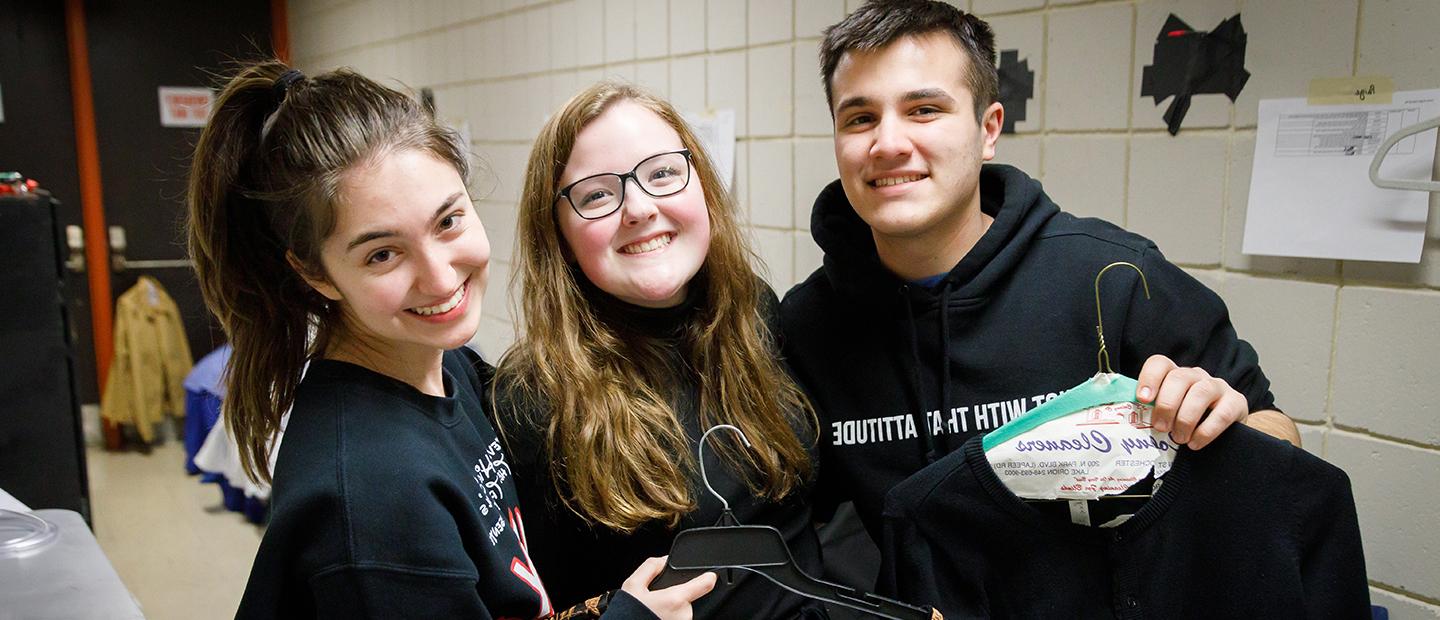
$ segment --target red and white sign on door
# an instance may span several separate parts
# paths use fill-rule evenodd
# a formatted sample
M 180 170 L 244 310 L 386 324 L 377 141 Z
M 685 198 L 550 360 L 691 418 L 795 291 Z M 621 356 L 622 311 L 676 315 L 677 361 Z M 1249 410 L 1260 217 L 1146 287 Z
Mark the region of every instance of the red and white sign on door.
M 159 86 L 160 119 L 162 127 L 203 127 L 208 117 L 211 104 L 215 95 L 210 89 L 201 87 L 173 87 Z

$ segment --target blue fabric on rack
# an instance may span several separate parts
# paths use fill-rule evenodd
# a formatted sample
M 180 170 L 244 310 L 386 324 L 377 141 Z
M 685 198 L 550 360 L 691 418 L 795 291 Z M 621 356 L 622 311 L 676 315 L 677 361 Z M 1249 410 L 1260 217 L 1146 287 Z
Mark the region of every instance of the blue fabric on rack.
M 222 502 L 227 510 L 242 513 L 249 522 L 263 525 L 268 515 L 268 501 L 247 496 L 243 489 L 232 485 L 224 475 L 219 473 L 203 472 L 194 464 L 194 458 L 217 423 L 221 412 L 221 405 L 226 392 L 224 380 L 224 373 L 233 349 L 229 344 L 225 344 L 208 354 L 198 361 L 183 383 L 186 393 L 186 410 L 187 416 L 185 433 L 186 461 L 185 467 L 189 474 L 203 473 L 202 482 L 218 484 L 222 497 Z
M 242 512 L 244 509 L 246 497 L 242 489 L 231 486 L 226 478 L 221 476 L 218 483 L 222 494 L 222 501 L 226 509 L 233 512 Z
M 223 377 L 224 370 L 232 352 L 232 347 L 228 344 L 224 344 L 200 359 L 186 377 L 182 385 L 187 391 L 201 391 L 213 394 L 223 399 L 225 392 Z
M 230 345 L 226 344 L 206 355 L 194 366 L 182 384 L 186 393 L 186 415 L 184 441 L 186 454 L 185 469 L 191 475 L 203 473 L 194 463 L 194 459 L 217 420 L 220 412 L 220 405 L 225 391 L 223 373 L 232 351 Z M 206 473 L 201 482 L 209 483 L 218 481 L 221 477 L 216 474 Z
M 193 475 L 203 473 L 201 483 L 212 483 L 222 479 L 219 474 L 203 472 L 194 463 L 194 459 L 219 417 L 221 405 L 221 400 L 211 393 L 186 390 L 186 417 L 184 443 L 186 454 L 185 468 L 188 474 Z

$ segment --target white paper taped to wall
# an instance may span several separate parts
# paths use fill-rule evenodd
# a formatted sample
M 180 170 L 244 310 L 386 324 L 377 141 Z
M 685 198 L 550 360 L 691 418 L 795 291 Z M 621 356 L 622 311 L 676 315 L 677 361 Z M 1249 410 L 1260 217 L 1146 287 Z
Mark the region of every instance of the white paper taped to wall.
M 1390 135 L 1417 122 L 1440 115 L 1440 90 L 1395 92 L 1390 104 L 1309 105 L 1304 98 L 1261 100 L 1242 252 L 1246 254 L 1419 263 L 1424 242 L 1429 198 L 1427 193 L 1379 188 L 1370 181 L 1367 171 L 1379 145 Z M 1386 156 L 1381 175 L 1387 178 L 1429 179 L 1435 162 L 1436 132 L 1430 131 L 1403 140 Z
M 735 110 L 727 108 L 704 113 L 681 113 L 693 130 L 717 169 L 717 173 L 730 191 L 734 191 L 735 145 Z

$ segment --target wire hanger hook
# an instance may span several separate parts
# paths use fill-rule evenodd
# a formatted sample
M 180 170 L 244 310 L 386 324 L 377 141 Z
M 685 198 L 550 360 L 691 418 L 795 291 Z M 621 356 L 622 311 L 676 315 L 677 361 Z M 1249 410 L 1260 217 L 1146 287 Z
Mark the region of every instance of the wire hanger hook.
M 1127 266 L 1139 273 L 1146 299 L 1151 297 L 1147 279 L 1143 271 L 1137 266 L 1129 262 L 1119 261 L 1110 264 L 1100 270 L 1095 279 L 1094 285 L 1097 314 L 1097 334 L 1099 342 L 1099 350 L 1097 354 L 1097 372 L 1113 373 L 1103 331 L 1103 323 L 1100 294 L 1100 279 L 1110 269 L 1119 266 Z
M 716 491 L 708 479 L 705 468 L 705 446 L 710 435 L 716 431 L 723 429 L 735 432 L 747 448 L 753 447 L 743 431 L 737 427 L 729 424 L 718 424 L 705 431 L 700 440 L 698 449 L 699 455 L 699 464 L 702 480 L 709 492 L 721 502 L 726 514 L 731 513 L 731 508 L 726 498 Z

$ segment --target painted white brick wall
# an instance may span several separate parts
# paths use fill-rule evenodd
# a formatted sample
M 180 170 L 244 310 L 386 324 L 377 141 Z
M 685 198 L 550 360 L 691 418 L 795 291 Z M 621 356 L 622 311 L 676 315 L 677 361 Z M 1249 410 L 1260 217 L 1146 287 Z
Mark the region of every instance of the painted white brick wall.
M 748 41 L 751 46 L 792 40 L 793 36 L 794 10 L 794 0 L 748 0 Z
M 1299 420 L 1306 449 L 1343 467 L 1351 476 L 1359 508 L 1374 601 L 1389 608 L 1393 618 L 1440 618 L 1440 432 L 1436 385 L 1440 369 L 1440 194 L 1433 197 L 1426 250 L 1420 265 L 1247 256 L 1240 253 L 1251 171 L 1256 102 L 1263 97 L 1303 96 L 1310 78 L 1380 73 L 1407 89 L 1440 87 L 1439 1 L 1418 0 L 949 0 L 992 21 L 1001 49 L 1018 49 L 1037 79 L 1019 134 L 1002 136 L 997 157 L 1038 177 L 1061 206 L 1077 214 L 1102 217 L 1155 238 L 1164 252 L 1228 300 L 1237 329 L 1257 347 L 1281 404 Z M 546 117 L 582 86 L 611 75 L 633 80 L 671 99 L 683 112 L 732 107 L 737 113 L 736 194 L 769 280 L 780 294 L 820 266 L 823 256 L 808 235 L 810 206 L 818 189 L 835 178 L 831 123 L 818 77 L 817 49 L 821 32 L 862 0 L 290 0 L 291 42 L 297 65 L 310 73 L 345 65 L 416 88 L 434 87 L 442 117 L 468 121 L 480 169 L 473 180 L 474 198 L 492 244 L 494 266 L 477 342 L 492 360 L 513 342 L 515 319 L 508 285 L 514 246 L 515 204 L 533 135 Z M 1215 94 L 1196 97 L 1178 138 L 1165 134 L 1160 118 L 1168 104 L 1139 96 L 1140 79 L 1160 26 L 1170 12 L 1205 31 L 1239 10 L 1249 36 L 1246 68 L 1253 74 L 1236 105 Z
M 1126 136 L 1117 134 L 1055 134 L 1045 138 L 1043 143 L 1048 163 L 1041 180 L 1048 195 L 1055 197 L 1061 208 L 1077 215 L 1102 218 L 1118 225 L 1125 225 L 1125 199 L 1129 142 Z
M 1047 59 L 1045 117 L 1049 128 L 1069 130 L 1126 129 L 1130 105 L 1130 83 L 1134 7 L 1128 3 L 1111 3 L 1102 5 L 1054 10 L 1048 12 Z M 997 46 L 1004 49 L 1007 44 L 997 41 Z
M 826 111 L 825 93 L 819 79 L 818 40 L 796 41 L 793 50 L 793 66 L 792 77 L 794 81 L 794 127 L 796 135 L 833 137 L 832 119 Z
M 670 53 L 678 55 L 698 52 L 705 49 L 706 22 L 705 17 L 705 0 L 670 0 L 669 20 L 670 24 Z
M 1421 491 L 1416 485 L 1440 470 L 1440 456 L 1435 451 L 1334 429 L 1327 437 L 1324 457 L 1346 470 L 1351 479 L 1365 547 L 1367 575 L 1371 580 L 1403 591 L 1427 595 L 1440 589 L 1440 575 L 1435 570 L 1435 557 L 1440 551 L 1440 542 L 1434 534 L 1434 525 L 1440 518 L 1440 494 Z
M 1326 430 L 1325 426 L 1306 423 L 1302 422 L 1297 425 L 1299 430 L 1303 447 L 1309 452 L 1314 455 L 1323 457 Z
M 1400 89 L 1434 88 L 1440 84 L 1440 63 L 1434 62 L 1440 52 L 1440 42 L 1433 36 L 1435 24 L 1440 23 L 1440 3 L 1427 0 L 1364 0 L 1361 7 L 1356 68 L 1358 74 L 1378 74 L 1391 75 L 1395 80 L 1395 86 Z
M 1038 178 L 1043 177 L 1042 162 L 1042 139 L 1036 134 L 1017 134 L 1003 137 L 997 145 L 997 153 L 994 162 L 1011 165 L 1028 172 Z
M 749 49 L 747 53 L 749 126 L 750 136 L 792 136 L 792 118 L 795 112 L 792 108 L 794 79 L 792 72 L 793 50 L 789 43 Z
M 1131 141 L 1127 227 L 1154 240 L 1169 260 L 1184 264 L 1219 265 L 1226 167 L 1224 158 L 1227 150 L 1226 136 L 1198 130 L 1172 136 L 1163 132 L 1132 136 Z
M 1349 285 L 1341 290 L 1335 349 L 1335 376 L 1332 386 L 1334 423 L 1428 445 L 1440 444 L 1440 424 L 1435 423 L 1440 410 L 1434 395 L 1437 357 L 1440 352 L 1440 330 L 1433 324 L 1440 315 L 1440 292 L 1392 289 Z
M 1244 3 L 1243 21 L 1247 34 L 1247 63 L 1251 76 L 1235 105 L 1236 126 L 1253 127 L 1256 123 L 1259 99 L 1303 96 L 1307 91 L 1309 80 L 1315 77 L 1350 75 L 1354 66 L 1355 46 L 1353 34 L 1356 26 L 1358 0 L 1249 0 Z M 1329 36 L 1288 36 L 1300 32 L 1333 34 Z M 1209 27 L 1191 24 L 1200 29 Z
M 749 145 L 749 221 L 753 226 L 777 229 L 789 229 L 793 223 L 792 194 L 794 173 L 792 167 L 792 142 L 788 140 L 767 140 L 753 141 Z
M 1330 284 L 1236 274 L 1226 280 L 1220 293 L 1227 300 L 1237 332 L 1243 335 L 1261 355 L 1262 366 L 1272 383 L 1272 392 L 1277 395 L 1277 404 L 1294 419 L 1321 422 L 1325 421 L 1338 287 Z

